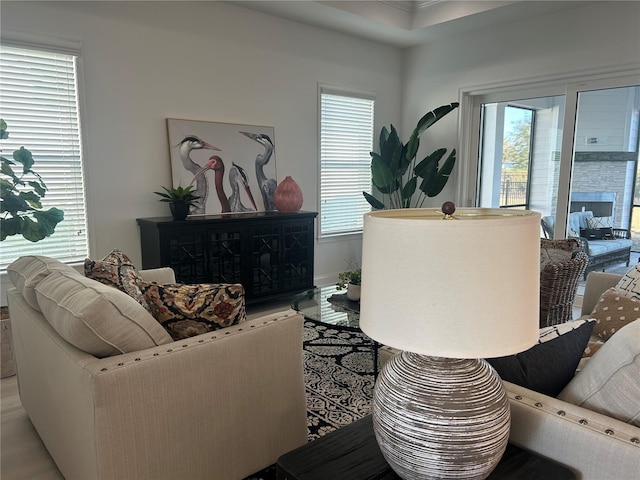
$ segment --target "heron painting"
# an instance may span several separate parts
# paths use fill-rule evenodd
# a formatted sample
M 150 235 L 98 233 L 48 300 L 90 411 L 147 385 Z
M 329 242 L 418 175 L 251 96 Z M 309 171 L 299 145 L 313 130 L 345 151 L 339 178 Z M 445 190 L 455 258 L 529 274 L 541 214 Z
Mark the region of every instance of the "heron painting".
M 274 128 L 270 127 L 167 118 L 167 125 L 170 154 L 172 181 L 174 186 L 194 185 L 201 202 L 191 209 L 190 215 L 207 215 L 245 213 L 274 210 L 273 195 L 277 183 Z

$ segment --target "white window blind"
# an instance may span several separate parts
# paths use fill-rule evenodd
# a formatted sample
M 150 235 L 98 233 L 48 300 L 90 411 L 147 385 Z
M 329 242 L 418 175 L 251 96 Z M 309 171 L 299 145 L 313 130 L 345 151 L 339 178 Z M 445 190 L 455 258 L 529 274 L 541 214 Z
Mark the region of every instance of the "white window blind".
M 363 227 L 363 214 L 372 210 L 361 192 L 371 192 L 370 152 L 373 146 L 374 108 L 375 100 L 370 97 L 354 95 L 321 89 L 320 142 L 320 237 L 324 237 L 361 232 Z
M 32 169 L 40 175 L 49 189 L 42 201 L 43 208 L 56 207 L 64 211 L 64 220 L 57 225 L 52 235 L 36 243 L 31 242 L 18 235 L 8 237 L 0 243 L 0 269 L 4 270 L 8 264 L 20 256 L 29 254 L 49 256 L 68 263 L 82 261 L 88 256 L 88 247 L 79 119 L 78 111 L 76 55 L 25 48 L 2 44 L 0 48 L 0 116 L 7 124 L 9 138 L 0 141 L 2 156 L 12 159 L 13 151 L 23 146 L 32 153 L 35 162 Z M 14 169 L 15 174 L 21 171 L 18 164 Z

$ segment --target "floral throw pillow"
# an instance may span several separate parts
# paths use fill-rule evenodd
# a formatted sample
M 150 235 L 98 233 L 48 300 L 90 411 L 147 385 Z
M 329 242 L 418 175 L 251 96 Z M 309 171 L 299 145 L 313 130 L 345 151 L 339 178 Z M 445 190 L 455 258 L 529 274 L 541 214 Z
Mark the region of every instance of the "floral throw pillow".
M 605 341 L 609 339 L 612 335 L 626 325 L 640 318 L 640 301 L 633 298 L 628 298 L 614 287 L 604 292 L 599 299 L 590 316 L 596 319 L 596 324 L 593 330 L 593 334 Z
M 113 249 L 107 256 L 102 259 L 102 261 L 110 263 L 119 264 L 133 264 L 132 260 L 124 253 L 117 249 Z
M 151 310 L 152 315 L 168 332 L 175 341 L 244 322 L 246 318 L 244 299 L 244 287 L 239 284 L 196 284 L 192 285 L 172 284 L 160 284 L 153 282 L 138 281 L 138 284 Z
M 101 260 L 85 259 L 84 268 L 86 277 L 116 288 L 126 293 L 133 298 L 139 303 L 150 313 L 150 309 L 144 298 L 140 289 L 137 285 L 137 282 L 142 279 L 133 265 L 129 257 L 119 250 L 114 250 Z

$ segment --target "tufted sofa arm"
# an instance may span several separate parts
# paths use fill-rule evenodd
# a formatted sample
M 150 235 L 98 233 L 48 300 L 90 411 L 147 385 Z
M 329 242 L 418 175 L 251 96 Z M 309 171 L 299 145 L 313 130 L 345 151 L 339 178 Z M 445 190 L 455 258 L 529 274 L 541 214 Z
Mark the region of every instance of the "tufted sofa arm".
M 630 480 L 638 478 L 640 470 L 640 428 L 618 420 L 508 382 L 504 382 L 511 407 L 511 424 L 510 441 L 516 445 L 567 466 L 576 473 L 578 479 L 589 480 Z

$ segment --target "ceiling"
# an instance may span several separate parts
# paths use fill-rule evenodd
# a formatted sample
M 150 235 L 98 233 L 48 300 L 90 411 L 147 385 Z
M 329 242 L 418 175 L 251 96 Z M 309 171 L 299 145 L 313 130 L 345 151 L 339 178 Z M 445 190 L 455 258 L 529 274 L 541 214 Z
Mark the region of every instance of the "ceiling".
M 285 0 L 274 1 L 266 0 L 229 0 L 228 3 L 290 20 L 324 28 L 380 42 L 398 47 L 407 47 L 425 44 L 434 39 L 543 15 L 598 2 L 572 0 L 568 1 L 556 0 L 533 1 L 521 0 L 506 1 L 462 0 L 357 0 L 353 1 Z

